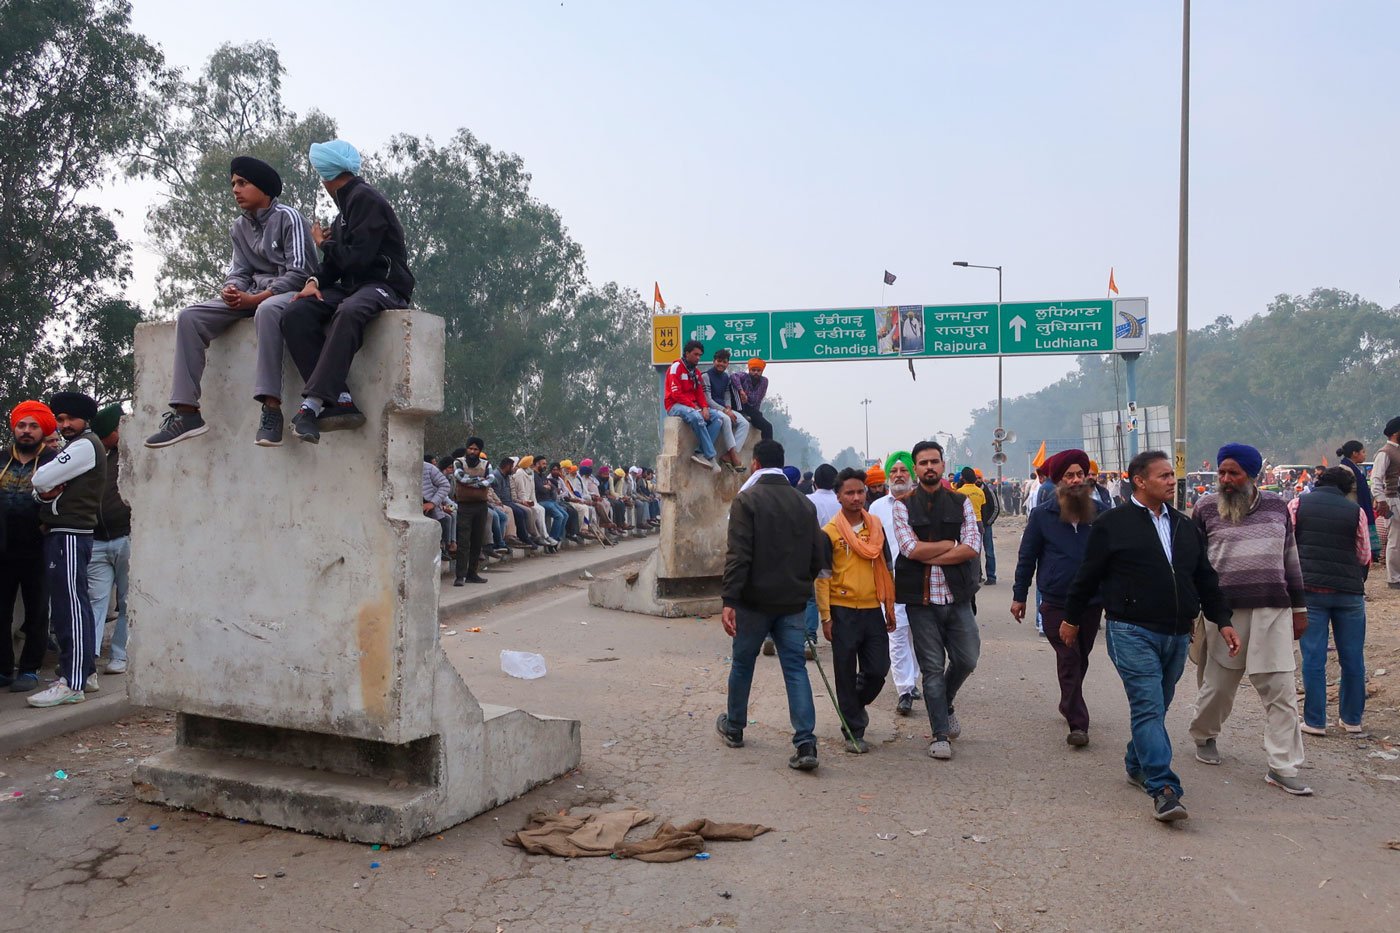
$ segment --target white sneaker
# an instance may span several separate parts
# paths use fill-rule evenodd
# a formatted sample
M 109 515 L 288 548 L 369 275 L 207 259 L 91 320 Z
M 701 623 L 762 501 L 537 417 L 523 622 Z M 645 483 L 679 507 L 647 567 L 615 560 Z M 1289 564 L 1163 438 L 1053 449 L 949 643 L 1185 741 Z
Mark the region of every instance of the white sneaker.
M 109 661 L 104 672 L 106 674 L 121 674 L 127 672 L 127 660 L 123 659 Z
M 85 681 L 83 685 L 83 693 L 92 693 L 99 692 L 101 688 L 96 675 L 89 676 Z
M 69 688 L 65 680 L 60 678 L 43 691 L 29 695 L 26 700 L 29 706 L 37 708 L 47 708 L 66 704 L 79 703 L 85 701 L 85 694 L 81 691 L 75 691 Z

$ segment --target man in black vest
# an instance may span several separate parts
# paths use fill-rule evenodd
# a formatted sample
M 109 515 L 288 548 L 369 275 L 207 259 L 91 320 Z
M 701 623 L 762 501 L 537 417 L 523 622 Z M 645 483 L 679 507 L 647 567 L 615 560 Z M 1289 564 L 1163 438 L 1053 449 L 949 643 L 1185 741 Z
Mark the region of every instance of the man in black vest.
M 753 484 L 734 499 L 730 511 L 726 558 L 722 580 L 722 628 L 733 640 L 727 711 L 718 717 L 715 726 L 729 748 L 741 747 L 755 662 L 765 638 L 773 639 L 784 677 L 796 751 L 787 764 L 796 770 L 811 771 L 818 766 L 815 736 L 815 708 L 804 660 L 805 608 L 814 591 L 814 579 L 828 565 L 826 537 L 818 526 L 815 506 L 789 483 L 782 471 L 785 454 L 781 444 L 770 439 L 754 445 Z
M 1341 672 L 1339 695 L 1340 726 L 1348 732 L 1360 732 L 1365 703 L 1364 643 L 1366 622 L 1364 588 L 1370 559 L 1369 528 L 1363 508 L 1347 497 L 1356 486 L 1352 470 L 1341 465 L 1324 471 L 1317 479 L 1313 493 L 1293 499 L 1287 506 L 1294 525 L 1302 572 L 1308 624 L 1299 640 L 1305 696 L 1301 731 L 1313 735 L 1326 735 L 1327 719 L 1326 665 L 1329 622 Z
M 919 486 L 911 495 L 893 504 L 894 534 L 900 552 L 895 569 L 896 603 L 905 604 L 914 650 L 923 679 L 923 694 L 933 736 L 927 754 L 939 760 L 952 759 L 951 743 L 962 731 L 952 705 L 957 692 L 975 668 L 980 650 L 980 638 L 971 602 L 979 586 L 981 539 L 976 512 L 970 499 L 941 484 L 944 467 L 943 448 L 935 441 L 920 441 L 912 451 Z

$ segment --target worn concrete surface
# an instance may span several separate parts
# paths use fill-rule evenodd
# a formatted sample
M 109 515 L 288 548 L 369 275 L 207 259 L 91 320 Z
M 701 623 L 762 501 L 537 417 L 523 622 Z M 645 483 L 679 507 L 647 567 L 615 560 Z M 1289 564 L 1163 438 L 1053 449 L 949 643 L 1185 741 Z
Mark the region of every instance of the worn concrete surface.
M 811 776 L 785 767 L 791 740 L 776 660 L 760 657 L 744 750 L 724 749 L 712 727 L 724 697 L 729 645 L 716 620 L 663 620 L 592 608 L 577 583 L 475 616 L 444 648 L 483 701 L 578 717 L 584 724 L 581 770 L 438 836 L 387 851 L 152 807 L 131 800 L 129 780 L 138 746 L 169 747 L 173 723 L 160 719 L 89 731 L 0 760 L 0 794 L 21 788 L 26 797 L 0 804 L 0 869 L 12 894 L 0 930 L 81 923 L 102 930 L 285 929 L 289 923 L 330 930 L 690 930 L 717 926 L 745 930 L 1393 930 L 1400 912 L 1400 853 L 1384 846 L 1400 836 L 1400 781 L 1400 763 L 1367 757 L 1400 737 L 1380 730 L 1367 740 L 1306 737 L 1314 799 L 1292 798 L 1264 784 L 1259 703 L 1246 686 L 1220 744 L 1226 763 L 1213 769 L 1192 761 L 1186 729 L 1195 687 L 1189 668 L 1169 721 L 1192 819 L 1172 829 L 1151 821 L 1148 799 L 1122 780 L 1121 753 L 1129 719 L 1122 689 L 1100 644 L 1087 681 L 1095 742 L 1081 752 L 1067 748 L 1057 714 L 1052 649 L 1007 615 L 1011 588 L 1003 584 L 980 593 L 983 657 L 959 704 L 965 732 L 950 763 L 925 758 L 926 722 L 896 717 L 888 690 L 872 709 L 873 754 L 854 758 L 839 751 L 836 717 L 815 676 L 822 766 Z M 779 830 L 748 843 L 714 843 L 711 860 L 664 864 L 531 857 L 500 844 L 534 809 L 642 805 L 669 819 L 708 818 L 765 822 Z M 1393 646 L 1400 623 L 1400 600 L 1373 583 L 1371 639 Z M 513 681 L 498 670 L 501 648 L 540 651 L 550 672 L 540 681 Z M 1382 729 L 1396 724 L 1393 702 L 1366 715 Z M 1014 554 L 1014 532 L 999 524 L 998 545 Z M 69 781 L 47 777 L 66 767 Z
M 658 461 L 656 490 L 661 497 L 663 523 L 656 552 L 638 572 L 597 581 L 590 589 L 589 600 L 595 606 L 672 618 L 688 615 L 707 615 L 720 611 L 719 582 L 723 570 L 730 505 L 746 477 L 725 470 L 717 474 L 689 460 L 694 448 L 694 434 L 676 418 L 666 418 Z M 740 460 L 748 467 L 759 433 L 751 431 L 740 453 Z
M 137 329 L 135 397 L 124 435 L 122 489 L 132 508 L 129 695 L 134 703 L 177 712 L 177 745 L 142 762 L 133 779 L 140 799 L 347 839 L 400 844 L 469 819 L 573 767 L 580 757 L 577 721 L 515 712 L 486 715 L 438 644 L 439 575 L 434 569 L 441 527 L 421 513 L 423 423 L 443 406 L 443 321 L 420 311 L 392 311 L 369 327 L 348 379 L 367 424 L 356 430 L 325 434 L 318 445 L 300 442 L 288 432 L 282 448 L 252 445 L 257 408 L 248 398 L 255 340 L 247 321 L 235 326 L 210 347 L 201 400 L 209 433 L 165 449 L 148 450 L 140 443 L 164 412 L 176 325 L 147 323 Z M 218 477 L 217 510 L 194 507 L 211 499 L 210 476 Z

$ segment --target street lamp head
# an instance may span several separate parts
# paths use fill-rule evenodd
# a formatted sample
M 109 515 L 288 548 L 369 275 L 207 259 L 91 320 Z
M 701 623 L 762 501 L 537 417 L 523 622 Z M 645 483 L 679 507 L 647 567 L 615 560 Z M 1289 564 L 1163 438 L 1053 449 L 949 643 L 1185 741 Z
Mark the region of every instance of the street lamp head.
M 952 265 L 965 268 L 969 266 L 969 263 L 966 261 L 953 261 Z

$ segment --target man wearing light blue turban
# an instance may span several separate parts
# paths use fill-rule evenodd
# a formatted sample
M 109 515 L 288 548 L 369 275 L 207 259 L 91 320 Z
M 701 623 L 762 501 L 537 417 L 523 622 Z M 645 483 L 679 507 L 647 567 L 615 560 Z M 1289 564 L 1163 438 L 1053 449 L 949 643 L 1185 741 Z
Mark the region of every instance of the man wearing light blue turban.
M 322 254 L 320 275 L 309 278 L 281 322 L 285 344 L 305 381 L 302 406 L 292 420 L 292 432 L 301 440 L 318 444 L 322 432 L 357 428 L 365 424 L 365 416 L 355 405 L 346 381 L 351 363 L 362 342 L 365 328 L 384 310 L 407 307 L 416 281 L 409 269 L 403 228 L 388 201 L 358 175 L 362 160 L 354 145 L 339 139 L 310 145 L 309 160 L 340 211 L 328 231 L 313 223 L 310 235 Z

